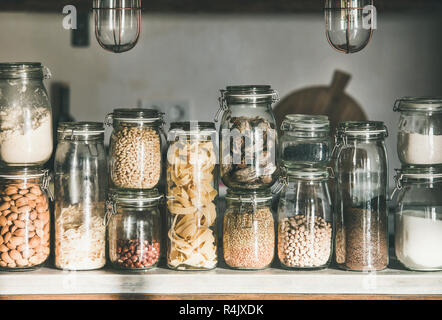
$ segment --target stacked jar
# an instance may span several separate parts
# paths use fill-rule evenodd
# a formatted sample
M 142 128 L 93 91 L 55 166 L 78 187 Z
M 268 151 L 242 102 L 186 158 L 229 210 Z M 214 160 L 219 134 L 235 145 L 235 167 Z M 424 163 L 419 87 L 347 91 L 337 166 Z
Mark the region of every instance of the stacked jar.
M 226 200 L 227 208 L 224 216 L 223 239 L 223 253 L 225 262 L 229 267 L 237 269 L 263 269 L 269 267 L 274 257 L 275 245 L 275 236 L 274 217 L 271 209 L 272 195 L 270 189 L 278 178 L 277 161 L 278 137 L 275 118 L 273 113 L 272 106 L 279 98 L 277 92 L 267 85 L 229 86 L 221 92 L 219 113 L 223 113 L 219 130 L 220 142 L 220 167 L 222 181 L 228 188 Z
M 50 254 L 50 213 L 48 196 L 49 178 L 49 172 L 43 167 L 51 156 L 53 148 L 52 131 L 52 113 L 47 92 L 44 85 L 43 80 L 49 78 L 49 71 L 39 63 L 26 63 L 0 63 L 0 202 L 0 270 L 9 271 L 22 271 L 34 269 L 44 264 Z
M 429 98 L 407 97 L 395 101 L 394 110 L 400 112 L 397 150 L 402 168 L 397 170 L 396 180 L 395 235 L 395 249 L 396 257 L 405 268 L 418 271 L 433 271 L 442 270 L 442 258 L 438 244 L 441 240 L 442 220 L 442 204 L 440 195 L 442 186 L 442 98 Z
M 330 158 L 331 141 L 330 136 L 330 124 L 327 116 L 315 115 L 289 114 L 284 119 L 281 126 L 282 135 L 281 140 L 280 159 L 284 174 L 281 180 L 283 185 L 278 207 L 278 254 L 281 265 L 286 269 L 315 269 L 326 268 L 330 263 L 332 252 L 333 223 L 331 201 L 328 186 L 329 173 L 327 168 Z
M 159 211 L 159 206 L 163 197 L 158 191 L 157 187 L 162 174 L 162 158 L 161 154 L 163 117 L 161 113 L 156 110 L 133 108 L 115 110 L 106 117 L 106 123 L 113 126 L 113 131 L 110 139 L 109 160 L 109 182 L 110 186 L 108 199 L 107 214 L 105 220 L 108 227 L 108 237 L 109 257 L 113 266 L 124 270 L 141 271 L 150 269 L 156 266 L 160 257 L 161 221 Z

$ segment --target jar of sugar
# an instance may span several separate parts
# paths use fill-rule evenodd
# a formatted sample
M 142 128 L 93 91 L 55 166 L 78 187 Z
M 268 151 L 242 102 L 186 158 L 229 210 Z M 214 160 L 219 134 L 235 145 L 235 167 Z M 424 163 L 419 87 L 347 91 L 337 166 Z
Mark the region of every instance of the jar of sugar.
M 423 168 L 409 167 L 405 167 L 397 171 L 396 179 L 397 183 L 396 189 L 395 226 L 395 250 L 396 256 L 400 263 L 407 269 L 419 271 L 431 271 L 442 270 L 442 252 L 440 248 L 442 241 L 442 169 L 439 167 L 429 167 Z
M 399 125 L 397 149 L 399 158 L 403 165 L 427 166 L 430 165 L 442 165 L 442 98 L 430 98 L 406 97 L 395 101 L 394 110 L 401 113 Z
M 42 165 L 48 161 L 53 151 L 53 138 L 51 106 L 43 80 L 50 77 L 49 70 L 38 63 L 0 63 L 0 166 L 37 166 Z

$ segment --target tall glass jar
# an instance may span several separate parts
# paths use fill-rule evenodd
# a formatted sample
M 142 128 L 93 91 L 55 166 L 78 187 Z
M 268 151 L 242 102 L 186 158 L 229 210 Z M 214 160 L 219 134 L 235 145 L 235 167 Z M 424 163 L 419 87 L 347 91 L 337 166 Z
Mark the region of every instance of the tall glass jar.
M 52 112 L 47 92 L 42 80 L 50 77 L 49 70 L 38 63 L 23 62 L 25 63 L 0 63 L 0 166 L 37 166 L 42 165 L 50 159 L 53 149 L 52 126 Z
M 48 258 L 50 251 L 50 217 L 49 204 L 47 192 L 49 182 L 48 171 L 40 168 L 27 168 L 25 169 L 15 169 L 4 170 L 0 176 L 0 270 L 13 271 L 22 271 L 36 268 L 42 265 Z
M 404 165 L 418 165 L 422 166 L 435 165 L 442 165 L 442 98 L 429 98 L 407 97 L 395 101 L 394 111 L 398 111 L 401 113 L 398 127 L 398 138 L 397 149 L 400 161 Z
M 387 155 L 384 140 L 387 135 L 387 130 L 383 122 L 369 121 L 348 121 L 340 124 L 337 131 L 337 141 L 335 162 L 336 190 L 335 194 L 336 220 L 336 262 L 341 268 L 358 271 L 364 271 L 381 270 L 387 267 L 388 261 L 387 195 L 388 185 L 388 168 Z
M 328 189 L 328 172 L 323 169 L 305 169 L 288 170 L 286 177 L 286 185 L 281 194 L 278 207 L 279 226 L 278 229 L 278 254 L 280 262 L 284 268 L 293 269 L 316 269 L 325 268 L 329 265 L 332 253 L 333 219 L 332 209 L 330 195 Z
M 331 145 L 330 130 L 330 124 L 327 116 L 317 115 L 289 114 L 284 119 L 281 126 L 282 135 L 280 139 L 280 158 L 281 162 L 285 167 L 290 168 L 302 165 L 307 166 L 326 166 L 330 159 L 330 149 Z
M 397 258 L 405 268 L 418 271 L 431 271 L 442 270 L 442 251 L 440 247 L 442 240 L 442 169 L 439 167 L 418 168 L 406 167 L 398 171 L 397 178 L 397 197 L 395 211 L 395 252 Z
M 171 124 L 168 136 L 167 167 L 168 246 L 167 260 L 169 268 L 180 270 L 206 270 L 215 268 L 218 261 L 217 253 L 216 234 L 217 211 L 216 202 L 218 195 L 218 161 L 216 144 L 218 139 L 214 123 L 208 122 L 176 122 Z
M 104 146 L 104 128 L 103 123 L 95 122 L 73 122 L 69 123 L 60 123 L 58 129 L 58 143 L 55 155 L 54 167 L 55 173 L 55 264 L 57 268 L 68 270 L 87 270 L 98 269 L 104 266 L 106 262 L 105 252 L 106 238 L 106 231 L 103 221 L 105 210 L 105 199 L 107 180 L 107 170 Z
M 163 118 L 161 113 L 156 110 L 146 109 L 115 109 L 111 114 L 107 115 L 106 124 L 113 123 L 113 131 L 110 140 L 110 149 L 109 153 L 110 169 L 110 178 L 112 187 L 126 189 L 151 189 L 157 186 L 161 176 L 162 166 L 161 145 Z
M 226 199 L 227 204 L 224 216 L 223 233 L 223 244 L 224 260 L 229 267 L 236 269 L 249 270 L 264 269 L 269 267 L 274 259 L 275 239 L 275 229 L 274 218 L 271 206 L 272 204 L 272 195 L 269 190 L 251 191 L 236 191 L 228 188 Z
M 159 203 L 163 197 L 156 188 L 148 191 L 133 191 L 119 190 L 112 193 L 108 213 L 106 217 L 106 222 L 108 225 L 108 237 L 109 257 L 110 261 L 115 268 L 126 270 L 139 271 L 147 270 L 157 266 L 160 259 L 161 225 L 161 216 L 159 207 Z
M 228 86 L 225 90 L 221 90 L 220 109 L 218 113 L 223 112 L 220 128 L 220 144 L 221 178 L 225 185 L 230 188 L 249 190 L 267 189 L 277 180 L 277 159 L 278 137 L 276 127 L 276 122 L 271 105 L 279 99 L 277 92 L 268 85 L 248 86 Z

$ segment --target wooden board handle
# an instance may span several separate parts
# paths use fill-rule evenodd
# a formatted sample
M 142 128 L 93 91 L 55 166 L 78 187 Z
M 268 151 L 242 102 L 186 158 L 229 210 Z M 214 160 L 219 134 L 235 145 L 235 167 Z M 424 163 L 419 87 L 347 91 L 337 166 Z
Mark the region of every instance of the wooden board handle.
M 332 81 L 330 85 L 330 93 L 331 97 L 333 97 L 338 94 L 344 92 L 345 89 L 349 82 L 351 78 L 351 75 L 347 73 L 340 70 L 335 70 L 334 74 L 333 75 Z

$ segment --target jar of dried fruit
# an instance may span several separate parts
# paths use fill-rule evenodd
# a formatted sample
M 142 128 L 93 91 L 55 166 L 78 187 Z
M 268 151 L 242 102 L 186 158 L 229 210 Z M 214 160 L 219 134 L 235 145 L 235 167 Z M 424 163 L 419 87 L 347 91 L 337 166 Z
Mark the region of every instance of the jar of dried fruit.
M 271 208 L 272 200 L 272 195 L 269 190 L 261 191 L 236 191 L 228 189 L 226 197 L 227 207 L 224 215 L 223 234 L 223 244 L 224 260 L 229 267 L 236 269 L 264 269 L 270 266 L 274 258 L 275 240 L 275 227 L 273 213 Z
M 109 259 L 113 266 L 119 269 L 141 271 L 153 268 L 158 264 L 160 256 L 161 224 L 161 217 L 159 208 L 159 204 L 163 196 L 158 193 L 157 189 L 153 189 L 148 191 L 131 191 L 119 190 L 112 193 L 108 205 L 108 209 L 105 220 L 107 225 L 108 233 L 108 237 Z
M 163 114 L 156 110 L 146 109 L 115 109 L 112 113 L 107 115 L 106 122 L 108 125 L 113 124 L 113 131 L 110 140 L 110 149 L 109 153 L 110 169 L 110 180 L 113 187 L 125 189 L 151 189 L 157 186 L 161 176 L 162 166 L 161 148 L 162 144 L 162 136 Z
M 6 170 L 0 176 L 0 251 L 0 270 L 18 271 L 25 270 L 34 269 L 42 265 L 48 258 L 50 251 L 50 217 L 48 196 L 47 193 L 49 180 L 48 171 L 40 168 L 28 169 Z
M 105 210 L 104 206 L 107 180 L 106 159 L 104 147 L 104 124 L 99 122 L 71 122 L 69 123 L 60 123 L 58 129 L 58 143 L 54 162 L 55 178 L 54 186 L 55 195 L 55 267 L 66 270 L 87 270 L 98 269 L 104 266 L 106 262 L 106 231 L 103 221 Z
M 245 86 L 228 86 L 225 90 L 221 90 L 220 107 L 216 120 L 221 112 L 223 113 L 220 128 L 220 155 L 221 179 L 228 188 L 249 190 L 267 189 L 277 180 L 277 161 L 278 139 L 276 127 L 276 122 L 271 105 L 279 100 L 278 93 L 269 86 L 265 85 L 247 85 Z
M 218 263 L 216 237 L 216 222 L 217 215 L 216 202 L 218 194 L 218 171 L 216 145 L 218 138 L 214 123 L 208 122 L 172 122 L 168 136 L 167 167 L 168 246 L 167 261 L 170 268 L 178 270 L 207 270 L 215 268 Z
M 286 184 L 280 196 L 278 208 L 279 223 L 278 232 L 278 254 L 280 262 L 284 268 L 293 269 L 315 269 L 326 268 L 330 263 L 332 252 L 332 240 L 333 234 L 332 225 L 333 221 L 331 201 L 327 183 L 329 175 L 327 170 L 323 169 L 307 168 L 299 169 L 288 170 L 285 178 Z

